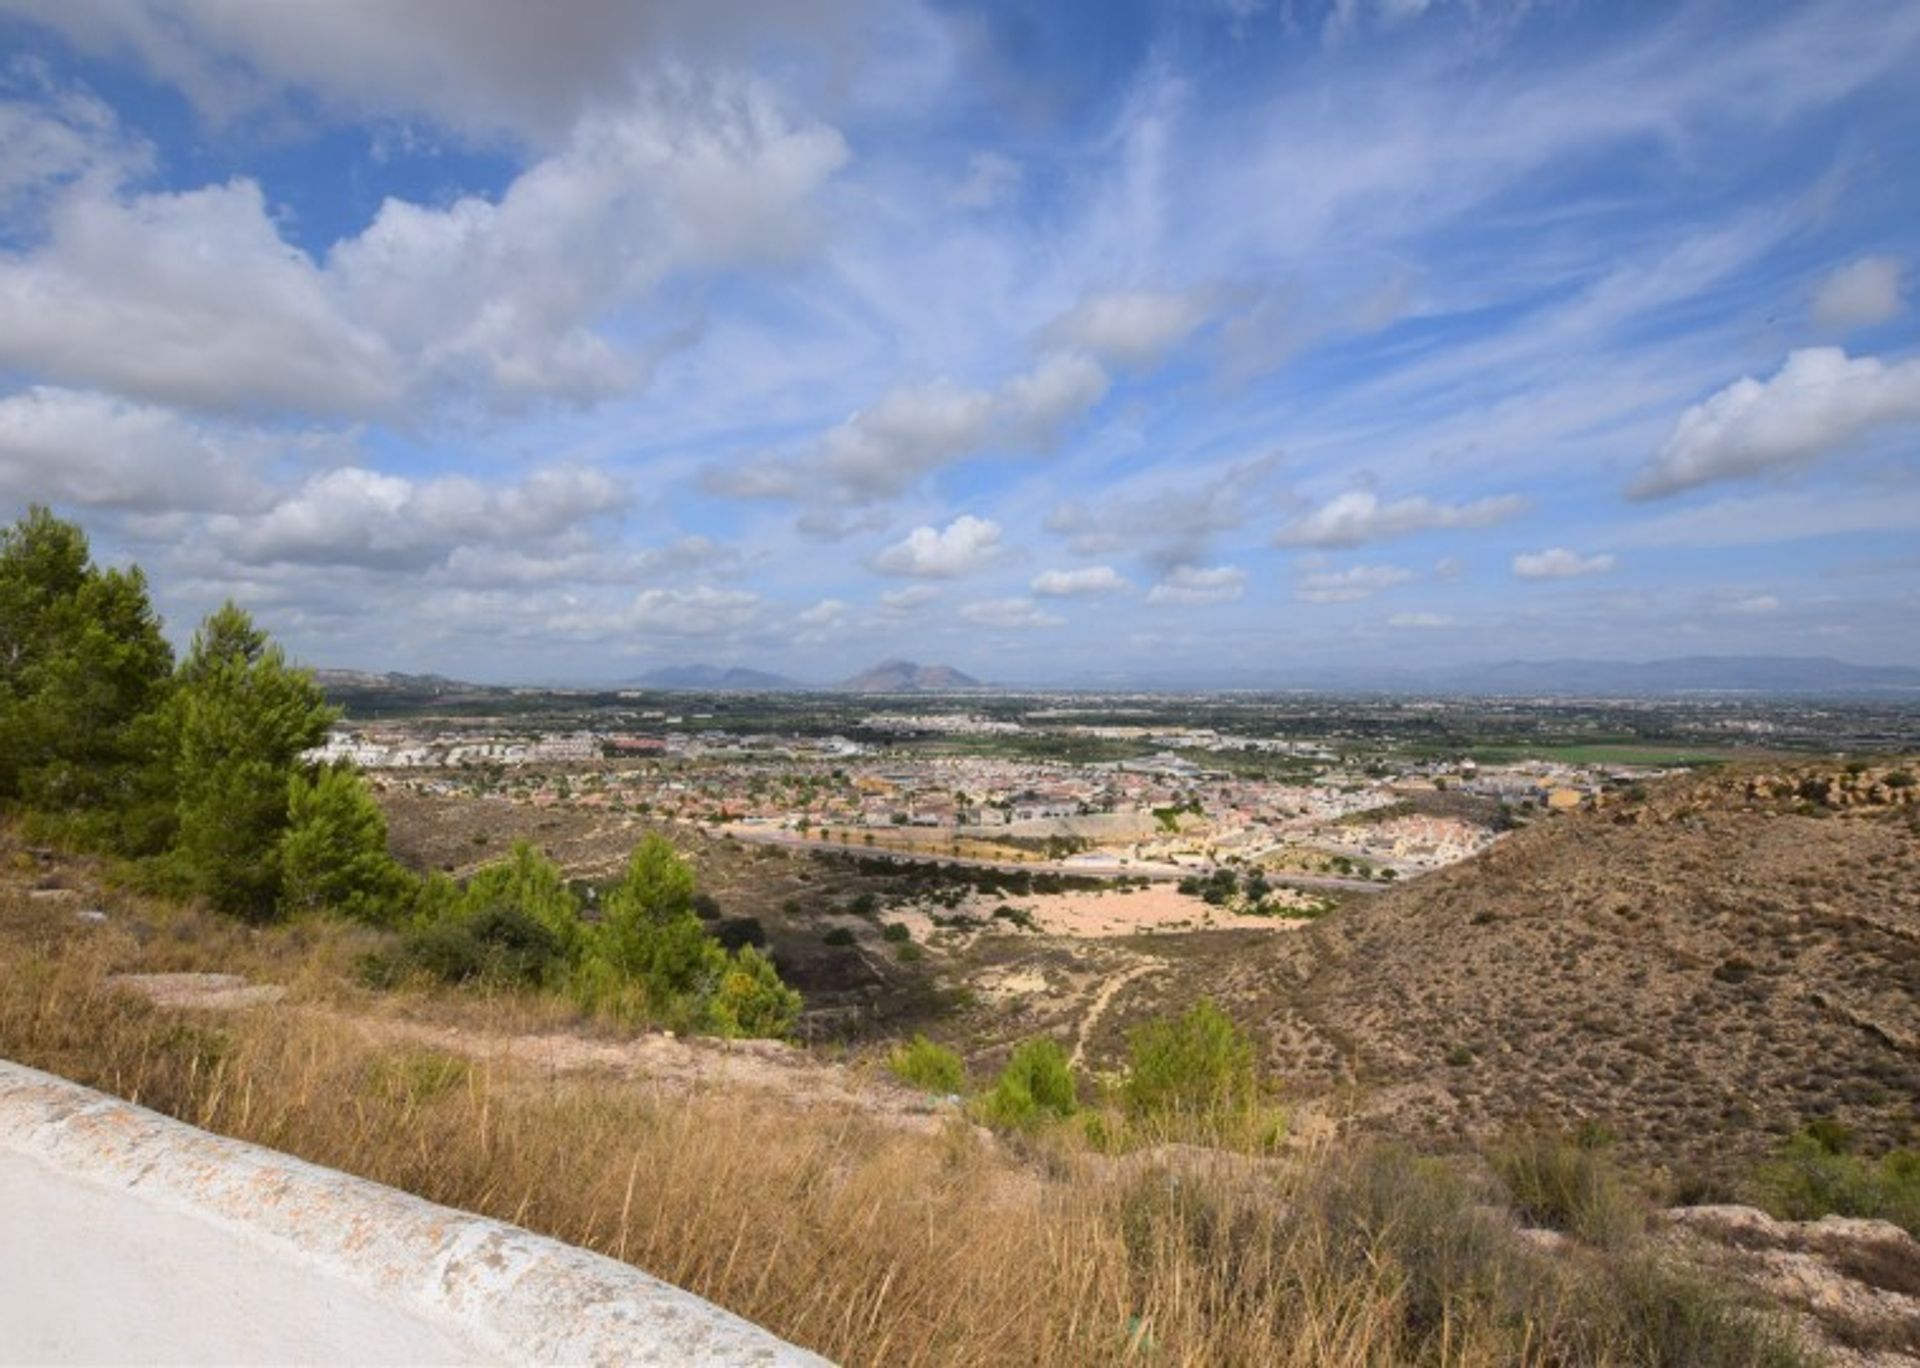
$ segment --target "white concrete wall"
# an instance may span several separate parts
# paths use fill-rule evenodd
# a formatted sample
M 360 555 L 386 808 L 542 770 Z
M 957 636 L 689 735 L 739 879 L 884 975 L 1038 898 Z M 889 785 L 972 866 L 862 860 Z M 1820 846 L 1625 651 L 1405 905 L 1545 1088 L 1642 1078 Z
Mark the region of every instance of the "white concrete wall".
M 44 1073 L 0 1060 L 0 1362 L 285 1363 L 604 1363 L 676 1365 L 820 1365 L 823 1361 L 692 1295 L 613 1260 L 249 1144 L 222 1138 Z

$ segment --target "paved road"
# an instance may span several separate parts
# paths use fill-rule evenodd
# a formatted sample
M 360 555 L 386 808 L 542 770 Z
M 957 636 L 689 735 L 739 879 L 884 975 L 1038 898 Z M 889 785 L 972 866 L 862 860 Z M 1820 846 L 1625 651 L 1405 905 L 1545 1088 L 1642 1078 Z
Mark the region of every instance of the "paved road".
M 712 834 L 729 835 L 743 842 L 817 852 L 844 853 L 902 864 L 947 864 L 1012 873 L 1049 873 L 1097 879 L 1143 878 L 1155 882 L 1169 882 L 1209 872 L 1208 867 L 1137 864 L 1125 866 L 1089 866 L 1060 861 L 999 861 L 931 852 L 922 854 L 856 843 L 803 837 L 785 829 L 730 826 L 706 829 Z M 1390 886 L 1362 880 L 1279 871 L 1266 871 L 1269 883 L 1299 888 L 1337 890 L 1369 894 L 1382 893 Z
M 380 1302 L 330 1274 L 236 1242 L 231 1234 L 180 1210 L 141 1201 L 125 1190 L 95 1185 L 0 1149 L 0 1363 L 288 1363 L 447 1364 L 472 1362 L 485 1356 L 402 1309 Z

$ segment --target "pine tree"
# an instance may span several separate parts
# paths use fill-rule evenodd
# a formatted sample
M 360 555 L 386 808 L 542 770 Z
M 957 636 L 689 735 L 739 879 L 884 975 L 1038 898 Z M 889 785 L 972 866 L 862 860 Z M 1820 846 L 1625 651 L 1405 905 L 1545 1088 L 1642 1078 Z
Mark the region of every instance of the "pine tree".
M 280 838 L 288 823 L 288 783 L 304 752 L 322 743 L 334 715 L 308 673 L 287 666 L 282 652 L 231 601 L 205 620 L 180 668 L 169 727 L 178 824 L 173 858 L 186 883 L 206 896 L 215 907 L 251 920 L 267 920 L 278 910 L 280 878 Z
M 92 564 L 86 539 L 79 528 L 36 506 L 14 526 L 0 531 L 0 797 L 15 797 L 41 809 L 80 815 L 106 833 L 113 812 L 131 803 L 148 742 L 144 721 L 165 699 L 172 659 L 139 569 L 101 571 Z
M 334 911 L 369 923 L 393 925 L 410 907 L 413 881 L 389 854 L 387 821 L 358 773 L 348 766 L 322 766 L 309 775 L 296 771 L 288 782 L 288 825 L 280 840 L 281 907 L 291 915 Z

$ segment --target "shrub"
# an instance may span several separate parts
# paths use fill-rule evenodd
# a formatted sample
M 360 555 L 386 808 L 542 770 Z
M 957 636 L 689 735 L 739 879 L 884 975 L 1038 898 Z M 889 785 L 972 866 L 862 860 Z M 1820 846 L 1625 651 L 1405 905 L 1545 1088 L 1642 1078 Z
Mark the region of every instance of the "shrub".
M 1177 1018 L 1162 1018 L 1144 1024 L 1131 1032 L 1129 1071 L 1122 1092 L 1127 1109 L 1134 1117 L 1170 1120 L 1221 1119 L 1251 1109 L 1257 1101 L 1258 1086 L 1252 1041 L 1212 1002 L 1204 1000 Z
M 722 1036 L 735 1037 L 779 1038 L 788 1035 L 797 1020 L 803 1003 L 799 993 L 782 982 L 773 963 L 752 946 L 742 948 L 722 975 L 707 1012 L 713 1029 Z
M 885 940 L 892 942 L 906 942 L 911 940 L 911 930 L 903 923 L 894 922 L 885 924 L 883 928 L 883 936 Z
M 1599 1143 L 1581 1143 L 1532 1128 L 1509 1137 L 1492 1151 L 1490 1159 L 1520 1216 L 1531 1223 L 1562 1231 L 1604 1248 L 1621 1244 L 1644 1223 L 1644 1210 L 1619 1177 Z
M 401 950 L 406 963 L 448 984 L 475 984 L 499 987 L 534 987 L 558 984 L 566 964 L 565 950 L 558 937 L 539 919 L 508 902 L 495 902 L 476 911 L 423 924 L 408 930 Z
M 343 767 L 322 767 L 310 775 L 296 773 L 289 781 L 288 805 L 289 823 L 279 842 L 283 910 L 291 914 L 334 912 L 374 924 L 393 925 L 403 917 L 411 894 L 411 879 L 389 854 L 386 820 L 357 772 Z
M 1000 1129 L 1033 1130 L 1046 1120 L 1069 1117 L 1077 1107 L 1077 1092 L 1067 1057 L 1056 1041 L 1040 1036 L 1018 1045 L 989 1093 L 980 1101 L 980 1114 L 987 1123 Z
M 911 1041 L 894 1049 L 888 1057 L 888 1067 L 895 1076 L 906 1082 L 931 1093 L 950 1095 L 962 1093 L 966 1085 L 966 1073 L 964 1063 L 958 1054 L 927 1039 L 924 1035 L 916 1034 Z
M 1844 1152 L 1847 1140 L 1814 1125 L 1788 1141 L 1776 1158 L 1760 1166 L 1749 1185 L 1754 1201 L 1778 1218 L 1810 1221 L 1829 1214 L 1889 1220 L 1920 1238 L 1920 1151 L 1894 1150 L 1876 1161 Z
M 747 916 L 721 919 L 716 926 L 713 933 L 717 941 L 728 950 L 738 950 L 748 946 L 763 947 L 768 943 L 766 933 L 758 918 Z
M 836 947 L 852 947 L 856 941 L 855 935 L 851 928 L 842 926 L 830 928 L 822 935 L 823 944 Z

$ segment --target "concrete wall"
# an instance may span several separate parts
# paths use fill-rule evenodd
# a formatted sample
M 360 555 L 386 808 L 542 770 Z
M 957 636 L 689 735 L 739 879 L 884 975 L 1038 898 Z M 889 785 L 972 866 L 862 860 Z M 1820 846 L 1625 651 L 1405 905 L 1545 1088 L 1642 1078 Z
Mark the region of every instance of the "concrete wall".
M 0 1060 L 0 1362 L 573 1363 L 796 1366 L 825 1362 L 700 1299 L 616 1261 L 252 1145 L 224 1139 L 47 1074 Z

